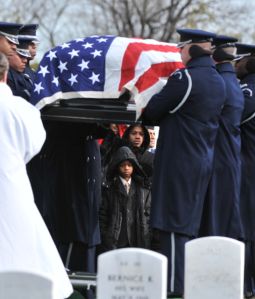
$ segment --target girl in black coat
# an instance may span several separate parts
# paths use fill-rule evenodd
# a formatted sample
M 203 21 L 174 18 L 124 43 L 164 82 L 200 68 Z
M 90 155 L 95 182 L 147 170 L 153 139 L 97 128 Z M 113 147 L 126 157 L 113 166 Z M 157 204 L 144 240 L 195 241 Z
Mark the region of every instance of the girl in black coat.
M 132 150 L 136 157 L 139 163 L 149 179 L 151 180 L 153 172 L 153 166 L 154 154 L 148 151 L 150 143 L 150 136 L 148 131 L 146 127 L 143 125 L 139 123 L 135 123 L 135 124 L 129 126 L 125 131 L 122 138 L 123 145 L 127 146 Z

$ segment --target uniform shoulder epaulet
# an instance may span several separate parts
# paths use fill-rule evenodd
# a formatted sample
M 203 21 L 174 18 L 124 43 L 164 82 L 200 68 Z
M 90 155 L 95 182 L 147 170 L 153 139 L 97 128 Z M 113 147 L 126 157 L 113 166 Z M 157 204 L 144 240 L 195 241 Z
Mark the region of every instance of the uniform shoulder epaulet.
M 188 69 L 181 69 L 178 74 L 178 72 L 176 73 L 175 71 L 175 76 L 177 76 L 178 80 L 182 80 L 184 77 L 187 81 L 187 88 L 183 97 L 180 101 L 178 105 L 173 109 L 169 111 L 170 114 L 174 113 L 180 109 L 184 104 L 188 98 L 191 92 L 192 88 L 192 79 L 189 73 Z
M 252 88 L 251 90 L 248 86 L 248 84 L 240 84 L 240 88 L 242 89 L 244 96 L 248 97 L 252 97 L 253 95 L 253 93 Z
M 176 69 L 178 70 L 174 70 L 176 71 L 172 73 L 170 77 L 177 78 L 175 79 L 182 80 L 183 79 L 184 71 L 184 69 Z

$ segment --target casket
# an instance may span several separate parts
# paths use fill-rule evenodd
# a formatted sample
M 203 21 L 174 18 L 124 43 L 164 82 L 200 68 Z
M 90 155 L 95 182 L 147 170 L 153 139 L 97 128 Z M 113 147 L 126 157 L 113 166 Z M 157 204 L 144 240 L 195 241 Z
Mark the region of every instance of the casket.
M 183 67 L 179 51 L 175 44 L 159 42 L 155 40 L 130 38 L 111 36 L 91 36 L 84 38 L 80 38 L 58 46 L 45 53 L 39 65 L 31 98 L 31 102 L 42 111 L 42 119 L 47 120 L 116 123 L 131 123 L 138 120 L 144 107 L 145 107 L 152 95 L 159 91 L 165 84 L 168 77 L 177 69 Z
M 103 123 L 116 123 L 123 124 L 121 123 L 129 124 L 133 123 L 137 121 L 136 116 L 136 107 L 135 102 L 131 100 L 129 94 L 124 94 L 118 99 L 100 99 L 88 98 L 82 99 L 78 98 L 74 99 L 70 99 L 67 101 L 63 100 L 59 100 L 53 104 L 47 105 L 42 109 L 41 113 L 43 121 L 68 121 L 72 122 Z

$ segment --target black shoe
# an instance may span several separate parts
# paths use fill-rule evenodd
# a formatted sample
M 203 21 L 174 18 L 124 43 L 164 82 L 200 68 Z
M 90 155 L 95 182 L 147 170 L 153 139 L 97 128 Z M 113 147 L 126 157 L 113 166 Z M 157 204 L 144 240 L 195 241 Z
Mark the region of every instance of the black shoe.
M 167 296 L 167 298 L 182 298 L 182 294 L 174 293 L 170 292 L 172 293 L 168 293 Z
M 253 298 L 254 296 L 253 292 L 246 292 L 244 296 L 246 298 Z

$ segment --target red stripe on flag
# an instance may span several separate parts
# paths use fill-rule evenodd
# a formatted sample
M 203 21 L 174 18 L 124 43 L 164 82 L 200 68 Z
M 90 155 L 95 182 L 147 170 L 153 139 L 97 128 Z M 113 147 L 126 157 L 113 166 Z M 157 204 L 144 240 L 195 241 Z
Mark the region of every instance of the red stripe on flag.
M 119 85 L 119 91 L 123 89 L 122 88 L 125 84 L 133 79 L 135 75 L 135 68 L 140 56 L 143 51 L 149 51 L 154 50 L 160 52 L 169 52 L 178 53 L 179 51 L 178 47 L 167 45 L 159 45 L 140 43 L 130 43 L 127 47 L 127 48 L 123 56 L 121 71 L 121 77 Z
M 151 68 L 146 71 L 138 80 L 135 85 L 139 92 L 141 92 L 149 88 L 159 80 L 159 77 L 169 77 L 171 73 L 172 73 L 177 69 L 183 68 L 184 67 L 182 63 L 180 62 L 164 62 L 156 64 L 155 64 L 151 66 Z

